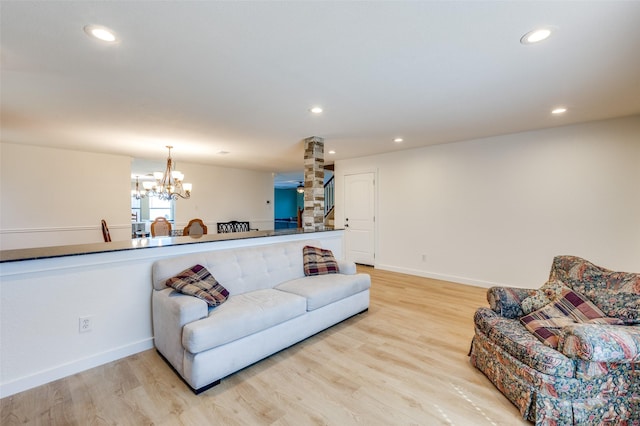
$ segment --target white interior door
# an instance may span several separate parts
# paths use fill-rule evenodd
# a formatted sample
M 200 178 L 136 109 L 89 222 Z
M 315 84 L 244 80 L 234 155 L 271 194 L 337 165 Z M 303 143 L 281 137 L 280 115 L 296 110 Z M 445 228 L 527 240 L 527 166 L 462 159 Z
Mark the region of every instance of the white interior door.
M 345 199 L 344 206 L 345 219 L 344 223 L 345 229 L 345 256 L 346 260 L 368 265 L 374 265 L 375 253 L 375 237 L 374 232 L 375 210 L 375 193 L 374 189 L 375 181 L 374 173 L 370 172 L 345 176 Z

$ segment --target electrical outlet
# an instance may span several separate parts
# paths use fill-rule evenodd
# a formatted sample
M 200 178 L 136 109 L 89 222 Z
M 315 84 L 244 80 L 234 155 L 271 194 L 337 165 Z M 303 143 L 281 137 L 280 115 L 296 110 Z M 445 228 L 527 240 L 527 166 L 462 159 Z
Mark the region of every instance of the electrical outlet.
M 88 316 L 84 317 L 80 317 L 79 320 L 79 331 L 80 333 L 89 332 L 92 330 L 92 317 Z
M 422 262 L 426 262 L 427 260 L 427 256 L 426 254 L 422 254 Z

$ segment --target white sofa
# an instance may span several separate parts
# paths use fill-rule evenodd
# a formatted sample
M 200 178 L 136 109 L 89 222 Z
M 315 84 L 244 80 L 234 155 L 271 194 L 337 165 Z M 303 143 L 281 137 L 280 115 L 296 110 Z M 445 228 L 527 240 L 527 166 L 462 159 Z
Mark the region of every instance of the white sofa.
M 219 383 L 221 379 L 272 354 L 290 346 L 352 316 L 367 310 L 369 305 L 370 275 L 356 273 L 355 264 L 338 260 L 340 273 L 305 277 L 303 266 L 303 246 L 308 245 L 320 247 L 320 242 L 307 240 L 233 249 L 197 253 L 159 260 L 154 263 L 152 271 L 153 290 L 152 307 L 155 346 L 159 352 L 195 392 L 199 393 Z M 209 308 L 206 301 L 179 293 L 165 286 L 164 281 L 197 264 L 206 267 L 219 283 L 229 291 L 229 300 L 215 308 Z

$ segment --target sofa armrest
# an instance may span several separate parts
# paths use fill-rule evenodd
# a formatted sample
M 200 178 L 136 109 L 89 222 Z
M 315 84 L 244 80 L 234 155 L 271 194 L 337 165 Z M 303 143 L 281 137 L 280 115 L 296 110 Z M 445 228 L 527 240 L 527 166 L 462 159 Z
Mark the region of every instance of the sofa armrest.
M 156 302 L 160 305 L 163 311 L 161 315 L 171 319 L 169 323 L 180 328 L 186 324 L 208 316 L 208 305 L 204 300 L 177 292 L 172 289 L 167 289 L 159 292 Z
M 198 298 L 178 293 L 171 288 L 160 290 L 154 290 L 152 297 L 152 311 L 154 339 L 155 346 L 174 367 L 178 371 L 182 373 L 183 365 L 182 329 L 184 325 L 208 316 L 208 306 L 206 302 Z
M 341 260 L 337 260 L 339 271 L 340 273 L 348 275 L 353 275 L 357 273 L 356 265 L 354 262 Z
M 530 289 L 507 287 L 492 287 L 487 290 L 487 299 L 492 310 L 505 318 L 514 319 L 518 318 L 524 315 L 521 307 L 521 303 L 523 299 L 529 296 Z
M 588 361 L 613 363 L 640 363 L 640 326 L 609 325 L 597 324 L 577 324 L 570 326 L 564 327 L 559 338 L 558 350 L 568 357 Z

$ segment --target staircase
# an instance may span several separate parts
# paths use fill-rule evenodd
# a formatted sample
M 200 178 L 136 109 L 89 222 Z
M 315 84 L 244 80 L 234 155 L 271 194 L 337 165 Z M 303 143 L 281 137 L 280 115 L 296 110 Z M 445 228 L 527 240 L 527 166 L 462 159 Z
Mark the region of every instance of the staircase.
M 330 229 L 334 228 L 335 224 L 334 217 L 334 209 L 333 209 L 328 213 L 330 214 L 326 215 L 324 220 L 325 226 L 326 228 Z
M 334 228 L 334 221 L 335 191 L 335 180 L 333 175 L 324 185 L 324 223 L 325 227 L 330 228 Z
M 333 175 L 326 183 L 324 186 L 324 197 L 325 202 L 324 207 L 324 223 L 325 227 L 330 228 L 334 228 L 335 224 L 334 217 L 335 198 L 334 194 L 335 190 L 335 181 Z M 298 228 L 302 228 L 302 221 L 303 209 L 299 208 L 297 212 L 297 224 Z

